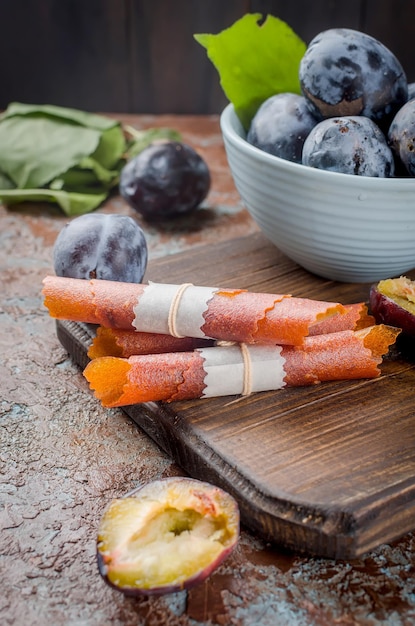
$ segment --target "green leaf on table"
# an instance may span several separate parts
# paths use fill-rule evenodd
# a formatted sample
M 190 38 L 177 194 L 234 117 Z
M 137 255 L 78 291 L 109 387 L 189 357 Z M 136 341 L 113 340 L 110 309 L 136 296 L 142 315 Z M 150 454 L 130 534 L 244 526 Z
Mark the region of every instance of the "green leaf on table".
M 16 187 L 15 186 L 8 176 L 7 176 L 2 172 L 0 170 L 0 189 L 13 189 Z
M 104 167 L 96 160 L 92 157 L 84 157 L 77 165 L 71 168 L 59 178 L 63 181 L 66 188 L 74 190 L 80 187 L 101 185 L 110 190 L 118 182 L 119 172 L 119 168 L 109 170 Z
M 118 124 L 103 131 L 99 143 L 95 152 L 91 155 L 94 159 L 94 160 L 107 169 L 114 169 L 117 165 L 122 157 L 124 156 L 127 144 L 121 125 Z
M 126 124 L 124 128 L 127 133 L 130 137 L 130 141 L 128 146 L 126 155 L 128 159 L 130 159 L 137 155 L 149 145 L 152 143 L 159 141 L 175 141 L 179 142 L 182 141 L 182 135 L 177 131 L 167 127 L 151 128 L 142 130 L 138 130 Z
M 17 116 L 27 116 L 34 117 L 39 116 L 51 118 L 55 118 L 64 122 L 68 122 L 102 131 L 109 129 L 120 124 L 117 120 L 113 119 L 93 113 L 86 112 L 81 110 L 53 105 L 37 105 L 14 102 L 9 104 L 5 112 L 0 117 L 2 119 Z
M 94 210 L 106 199 L 109 193 L 118 183 L 121 170 L 125 163 L 152 142 L 162 139 L 181 141 L 180 134 L 169 128 L 153 128 L 140 131 L 128 126 L 128 140 L 121 124 L 118 120 L 78 110 L 52 105 L 35 105 L 13 102 L 0 117 L 0 202 L 11 204 L 34 201 L 57 203 L 67 215 L 77 215 Z
M 95 151 L 99 143 L 100 137 L 100 131 L 70 124 L 63 124 L 55 120 L 42 117 L 18 117 L 5 118 L 0 124 L 0 170 L 10 178 L 18 188 L 31 188 L 42 187 L 52 179 L 61 174 Z
M 120 171 L 125 162 L 127 142 L 120 122 L 115 119 L 74 109 L 50 105 L 34 105 L 14 102 L 10 104 L 5 112 L 0 117 L 0 201 L 10 204 L 27 201 L 43 201 L 57 203 L 67 215 L 84 213 L 94 209 L 105 200 L 111 188 L 118 183 Z
M 286 23 L 276 17 L 268 15 L 264 19 L 261 13 L 248 13 L 230 27 L 217 34 L 194 34 L 195 40 L 206 49 L 208 57 L 218 71 L 221 86 L 228 100 L 232 103 L 243 126 L 247 129 L 260 104 L 273 94 L 285 92 L 300 93 L 300 86 L 298 73 L 300 61 L 306 50 L 306 45 Z
M 58 204 L 65 214 L 69 216 L 80 215 L 94 210 L 106 199 L 108 191 L 92 193 L 85 193 L 71 192 L 61 189 L 18 189 L 6 190 L 0 189 L 0 201 L 8 205 L 19 204 L 25 202 L 46 202 Z
M 16 102 L 10 104 L 4 114 L 0 117 L 0 121 L 10 118 L 16 118 L 33 120 L 38 119 L 52 120 L 57 124 L 68 125 L 70 129 L 76 127 L 99 131 L 99 139 L 92 157 L 107 169 L 114 168 L 124 154 L 126 147 L 126 142 L 123 130 L 118 120 L 80 110 L 50 105 L 31 105 Z
M 102 191 L 111 189 L 118 184 L 120 171 L 126 162 L 118 160 L 115 165 L 115 169 L 108 170 L 102 164 L 92 157 L 85 157 L 76 165 L 65 172 L 60 176 L 52 180 L 48 185 L 49 188 L 60 189 L 64 188 L 69 191 L 75 191 L 87 193 L 89 189 L 95 190 L 98 187 L 102 187 Z

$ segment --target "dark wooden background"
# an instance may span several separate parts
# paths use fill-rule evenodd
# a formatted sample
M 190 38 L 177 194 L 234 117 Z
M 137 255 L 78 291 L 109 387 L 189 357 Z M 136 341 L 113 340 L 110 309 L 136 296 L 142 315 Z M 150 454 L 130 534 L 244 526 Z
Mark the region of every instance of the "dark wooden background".
M 415 81 L 415 0 L 348 0 L 344 2 L 333 0 L 56 0 L 0 0 L 0 108 L 5 108 L 9 102 L 50 103 L 104 112 L 202 114 L 218 113 L 227 102 L 220 87 L 216 71 L 208 59 L 205 50 L 193 39 L 193 34 L 203 32 L 217 33 L 248 12 L 268 12 L 285 20 L 307 42 L 321 30 L 336 26 L 356 28 L 377 37 L 397 55 L 404 67 L 410 82 Z

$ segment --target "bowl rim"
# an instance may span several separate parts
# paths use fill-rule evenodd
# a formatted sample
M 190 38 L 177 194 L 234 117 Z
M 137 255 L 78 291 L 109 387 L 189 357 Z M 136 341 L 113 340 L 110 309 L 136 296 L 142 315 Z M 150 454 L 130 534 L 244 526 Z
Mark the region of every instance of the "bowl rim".
M 245 133 L 243 126 L 237 115 L 233 104 L 229 102 L 220 115 L 220 126 L 223 136 L 246 153 L 262 162 L 272 166 L 278 165 L 279 169 L 289 172 L 293 175 L 304 176 L 313 180 L 319 180 L 329 183 L 342 185 L 351 184 L 357 187 L 375 191 L 396 191 L 415 188 L 415 177 L 398 177 L 388 178 L 364 176 L 356 176 L 349 174 L 324 170 L 289 161 L 268 153 L 251 144 L 237 132 L 236 127 L 240 126 L 241 132 Z

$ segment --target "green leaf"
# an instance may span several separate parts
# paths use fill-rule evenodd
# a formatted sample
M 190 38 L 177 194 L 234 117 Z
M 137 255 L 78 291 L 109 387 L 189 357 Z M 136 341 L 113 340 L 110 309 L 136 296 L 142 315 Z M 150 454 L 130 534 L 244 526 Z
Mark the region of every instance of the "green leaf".
M 0 189 L 13 189 L 16 187 L 15 186 L 11 180 L 5 174 L 0 171 Z
M 142 130 L 138 130 L 126 124 L 124 128 L 131 138 L 126 155 L 128 160 L 134 157 L 152 143 L 165 140 L 170 141 L 182 141 L 182 135 L 177 131 L 168 127 L 152 128 Z
M 27 117 L 13 116 L 0 122 L 0 170 L 5 174 L 20 188 L 29 188 L 42 187 L 51 180 L 69 169 L 94 152 L 99 144 L 101 134 L 98 130 L 70 124 L 63 124 L 55 119 L 51 119 L 43 117 Z
M 131 155 L 137 153 L 152 141 L 162 138 L 180 140 L 180 134 L 171 129 L 148 129 L 144 131 L 129 130 L 130 140 L 126 139 L 122 125 L 117 120 L 86 112 L 52 105 L 33 105 L 13 102 L 0 117 L 0 201 L 9 204 L 37 201 L 57 203 L 67 215 L 78 215 L 95 209 L 104 201 L 113 187 L 118 184 L 121 170 Z
M 116 120 L 74 109 L 49 105 L 29 105 L 15 102 L 10 104 L 5 112 L 0 118 L 0 169 L 9 176 L 19 188 L 41 187 L 74 166 L 87 157 L 91 157 L 96 165 L 93 169 L 97 172 L 99 180 L 106 180 L 110 175 L 113 179 L 116 173 L 107 174 L 99 173 L 99 165 L 105 170 L 118 169 L 120 160 L 126 149 L 126 140 L 120 122 Z
M 108 192 L 119 183 L 119 170 L 106 170 L 92 158 L 86 157 L 79 165 L 72 168 L 60 176 L 51 181 L 48 185 L 48 189 L 61 190 L 65 190 L 69 192 L 87 193 L 104 192 Z
M 0 190 L 0 201 L 7 205 L 11 205 L 30 201 L 37 202 L 46 202 L 55 203 L 59 205 L 66 215 L 71 216 L 87 213 L 95 209 L 104 201 L 107 196 L 107 192 L 101 193 L 88 193 L 68 192 L 64 190 L 40 189 L 15 189 L 11 190 Z
M 76 169 L 79 170 L 88 171 L 94 175 L 95 181 L 103 184 L 109 188 L 113 186 L 118 180 L 119 173 L 118 169 L 109 170 L 104 167 L 92 156 L 90 157 L 85 157 L 78 165 Z
M 9 104 L 5 112 L 2 114 L 1 119 L 4 119 L 15 116 L 39 116 L 52 118 L 53 117 L 60 120 L 103 131 L 113 127 L 119 125 L 119 121 L 107 117 L 75 109 L 51 105 L 37 105 L 14 102 Z
M 116 125 L 103 131 L 97 148 L 92 156 L 94 160 L 104 167 L 106 169 L 111 169 L 115 168 L 121 158 L 125 154 L 127 143 L 122 129 L 120 125 Z
M 264 21 L 261 13 L 251 13 L 244 16 L 227 29 L 217 34 L 194 34 L 195 40 L 206 49 L 208 57 L 218 71 L 222 88 L 229 101 L 233 104 L 243 126 L 247 129 L 260 104 L 273 94 L 286 92 L 301 93 L 298 73 L 300 61 L 306 50 L 306 45 L 285 22 L 268 14 Z

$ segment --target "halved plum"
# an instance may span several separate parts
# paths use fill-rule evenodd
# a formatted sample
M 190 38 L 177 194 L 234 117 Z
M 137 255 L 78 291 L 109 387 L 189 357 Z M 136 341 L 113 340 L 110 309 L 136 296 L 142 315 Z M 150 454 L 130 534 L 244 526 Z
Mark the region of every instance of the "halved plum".
M 155 481 L 137 489 L 123 497 L 112 501 L 105 511 L 98 530 L 97 553 L 99 571 L 108 584 L 128 595 L 148 595 L 172 593 L 190 588 L 202 582 L 219 566 L 235 547 L 239 538 L 239 510 L 235 499 L 223 490 L 206 482 L 184 477 L 175 477 Z
M 402 334 L 411 337 L 415 338 L 415 282 L 404 276 L 400 276 L 402 277 L 383 280 L 371 287 L 369 300 L 371 311 L 377 322 L 397 327 L 402 329 Z

